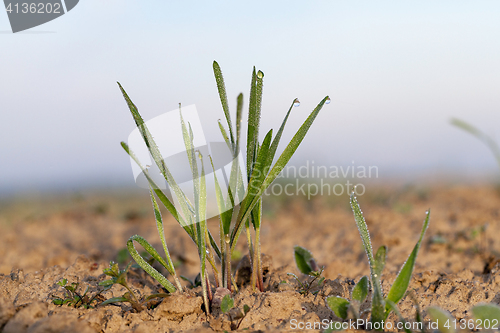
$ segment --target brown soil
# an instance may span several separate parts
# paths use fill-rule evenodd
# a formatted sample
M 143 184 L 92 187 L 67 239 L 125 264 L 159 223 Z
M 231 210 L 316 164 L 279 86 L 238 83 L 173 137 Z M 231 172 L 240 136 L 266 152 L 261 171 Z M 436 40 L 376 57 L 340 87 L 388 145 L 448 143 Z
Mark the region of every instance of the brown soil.
M 97 292 L 99 282 L 107 278 L 103 273 L 110 260 L 122 260 L 122 269 L 130 259 L 117 257 L 131 235 L 139 234 L 161 249 L 147 192 L 132 194 L 73 194 L 62 197 L 26 198 L 0 202 L 0 331 L 7 332 L 165 332 L 176 330 L 291 330 L 293 323 L 318 323 L 323 320 L 339 320 L 325 304 L 325 296 L 336 295 L 348 298 L 355 281 L 370 272 L 347 197 L 316 197 L 309 201 L 298 198 L 269 198 L 262 229 L 262 251 L 270 256 L 266 258 L 268 269 L 265 279 L 266 293 L 253 293 L 246 285 L 234 296 L 235 307 L 226 315 L 214 304 L 208 317 L 204 314 L 200 288 L 187 289 L 184 293 L 151 300 L 143 311 L 137 313 L 127 302 L 87 309 L 53 305 L 52 298 L 63 295 L 63 289 L 56 283 L 64 278 L 70 282 L 78 282 L 82 291 L 88 285 L 90 296 Z M 385 294 L 418 238 L 426 210 L 431 207 L 431 222 L 420 251 L 409 290 L 414 290 L 398 304 L 403 316 L 412 322 L 415 317 L 415 301 L 424 315 L 428 306 L 437 305 L 449 311 L 456 319 L 469 318 L 470 307 L 478 303 L 500 303 L 500 269 L 497 262 L 500 257 L 500 196 L 495 188 L 484 186 L 440 186 L 421 188 L 407 187 L 373 188 L 359 200 L 369 226 L 374 249 L 386 244 L 389 248 L 387 262 L 382 281 Z M 194 280 L 199 264 L 194 245 L 170 216 L 165 212 L 167 242 L 174 261 L 179 264 L 178 273 Z M 323 285 L 301 294 L 300 285 L 286 273 L 296 273 L 303 281 L 308 279 L 299 274 L 294 264 L 293 245 L 301 245 L 311 250 L 320 264 L 325 266 Z M 142 297 L 163 291 L 156 282 L 141 270 L 132 268 L 129 274 L 129 283 L 136 294 Z M 123 295 L 124 287 L 115 285 L 100 296 L 100 300 Z M 237 278 L 245 283 L 245 260 L 242 260 Z M 208 222 L 210 230 L 217 230 L 217 220 Z M 246 316 L 240 317 L 245 304 L 251 309 Z M 239 246 L 241 253 L 247 249 L 242 236 Z M 388 320 L 396 323 L 397 317 L 392 313 Z M 369 308 L 369 300 L 362 307 Z

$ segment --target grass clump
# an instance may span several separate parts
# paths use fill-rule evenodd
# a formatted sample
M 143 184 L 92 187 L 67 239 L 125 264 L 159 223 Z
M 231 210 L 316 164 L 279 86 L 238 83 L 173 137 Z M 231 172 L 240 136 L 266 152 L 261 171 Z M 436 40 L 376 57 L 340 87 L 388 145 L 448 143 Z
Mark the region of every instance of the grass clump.
M 284 128 L 297 99 L 292 102 L 277 133 L 273 136 L 272 129 L 267 132 L 263 141 L 259 141 L 263 83 L 264 73 L 253 68 L 251 82 L 246 147 L 246 173 L 242 172 L 237 162 L 233 162 L 228 182 L 235 186 L 228 186 L 224 194 L 214 171 L 215 190 L 219 214 L 219 242 L 216 241 L 206 224 L 206 196 L 207 192 L 203 156 L 194 148 L 192 127 L 183 120 L 180 108 L 183 138 L 192 174 L 193 184 L 194 202 L 191 202 L 178 186 L 137 108 L 119 83 L 120 88 L 136 124 L 153 159 L 180 204 L 179 210 L 175 207 L 167 196 L 153 180 L 149 173 L 125 142 L 121 143 L 122 147 L 139 166 L 148 181 L 158 229 L 165 256 L 163 257 L 143 238 L 137 235 L 131 237 L 126 245 L 135 262 L 155 279 L 169 292 L 181 291 L 182 287 L 169 254 L 163 230 L 163 223 L 156 199 L 160 201 L 178 222 L 197 246 L 200 260 L 200 276 L 205 306 L 208 312 L 211 295 L 210 280 L 207 271 L 207 263 L 213 270 L 215 286 L 233 290 L 237 290 L 232 273 L 231 260 L 241 233 L 245 229 L 247 242 L 252 264 L 251 284 L 253 289 L 263 291 L 263 277 L 260 244 L 260 235 L 262 215 L 262 196 L 264 192 L 278 176 L 296 151 L 324 104 L 328 104 L 330 99 L 326 96 L 310 114 L 285 148 L 274 164 L 273 163 Z M 243 95 L 239 93 L 236 103 L 236 122 L 232 122 L 223 76 L 218 63 L 214 61 L 213 68 L 222 108 L 225 116 L 227 128 L 219 121 L 220 131 L 235 161 L 237 161 L 242 146 L 241 133 L 243 113 Z M 134 242 L 138 243 L 158 262 L 173 276 L 174 284 L 148 263 L 144 259 L 135 249 Z M 236 197 L 243 199 L 237 207 Z M 249 185 L 244 189 L 244 180 Z
M 381 276 L 385 265 L 387 248 L 386 246 L 381 246 L 374 255 L 368 228 L 356 198 L 353 191 L 350 198 L 350 201 L 354 216 L 368 260 L 370 268 L 370 279 L 372 290 L 371 317 L 371 329 L 382 330 L 384 321 L 393 310 L 403 322 L 404 320 L 398 310 L 397 304 L 404 296 L 409 285 L 416 260 L 421 243 L 429 223 L 430 213 L 428 209 L 423 225 L 420 237 L 411 253 L 399 272 L 396 279 L 390 289 L 388 295 L 384 298 L 381 285 Z M 362 278 L 358 283 L 353 290 L 352 302 L 342 298 L 331 296 L 326 299 L 327 304 L 341 319 L 346 319 L 350 310 L 354 317 L 359 317 L 359 304 L 363 301 L 367 294 L 368 279 Z

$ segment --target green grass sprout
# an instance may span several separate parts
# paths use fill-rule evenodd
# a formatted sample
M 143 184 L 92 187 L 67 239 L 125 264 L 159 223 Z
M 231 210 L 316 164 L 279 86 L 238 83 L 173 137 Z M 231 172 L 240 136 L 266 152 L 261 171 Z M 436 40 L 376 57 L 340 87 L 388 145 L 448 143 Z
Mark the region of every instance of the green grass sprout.
M 242 173 L 241 166 L 237 163 L 242 145 L 241 139 L 243 112 L 243 94 L 237 95 L 235 124 L 233 124 L 223 76 L 219 64 L 213 61 L 213 70 L 226 124 L 219 121 L 218 126 L 234 160 L 229 178 L 228 192 L 224 194 L 214 171 L 216 198 L 219 211 L 219 245 L 207 227 L 206 219 L 207 191 L 205 177 L 204 163 L 198 163 L 204 157 L 194 149 L 192 126 L 184 121 L 180 107 L 182 134 L 192 174 L 194 197 L 194 202 L 190 201 L 177 184 L 164 159 L 153 137 L 136 107 L 120 83 L 118 84 L 139 131 L 156 165 L 179 203 L 178 209 L 153 179 L 134 153 L 125 142 L 121 143 L 122 147 L 137 164 L 148 181 L 159 234 L 165 253 L 164 258 L 143 238 L 137 235 L 131 237 L 127 243 L 127 247 L 135 262 L 171 293 L 183 290 L 170 256 L 164 234 L 162 218 L 155 198 L 160 201 L 186 232 L 197 246 L 200 260 L 200 279 L 205 307 L 208 314 L 211 295 L 210 279 L 206 268 L 208 263 L 212 270 L 216 287 L 221 287 L 237 291 L 232 270 L 231 259 L 235 253 L 235 248 L 244 226 L 252 265 L 251 285 L 253 290 L 264 290 L 260 240 L 260 234 L 262 218 L 262 196 L 264 192 L 280 174 L 303 140 L 320 111 L 331 99 L 327 96 L 317 105 L 297 131 L 273 165 L 281 137 L 293 106 L 297 106 L 296 99 L 292 102 L 278 131 L 274 137 L 272 129 L 268 131 L 263 141 L 259 142 L 261 111 L 264 73 L 253 68 L 250 91 L 246 151 L 246 174 Z M 134 242 L 139 244 L 173 276 L 174 284 L 170 281 L 143 258 L 135 248 Z M 242 199 L 239 207 L 235 198 Z M 245 190 L 244 183 L 249 184 Z M 253 236 L 250 228 L 254 229 Z
M 370 268 L 370 273 L 372 289 L 371 321 L 375 327 L 383 327 L 382 322 L 387 318 L 391 311 L 397 310 L 397 304 L 404 296 L 409 285 L 422 240 L 429 224 L 430 210 L 427 211 L 420 236 L 413 250 L 399 272 L 386 298 L 383 296 L 380 279 L 385 263 L 387 250 L 385 246 L 380 247 L 374 256 L 369 233 L 369 231 L 353 190 L 350 199 L 351 205 L 356 223 L 367 255 Z
M 316 286 L 321 286 L 325 278 L 321 276 L 324 270 L 324 267 L 319 267 L 315 259 L 310 251 L 305 248 L 298 246 L 294 246 L 294 252 L 295 260 L 297 267 L 302 274 L 308 275 L 309 279 L 303 283 L 294 273 L 287 273 L 287 275 L 292 276 L 299 284 L 301 288 L 299 292 L 302 294 L 307 294 L 313 287 L 315 281 L 318 281 Z M 313 292 L 314 295 L 320 290 Z

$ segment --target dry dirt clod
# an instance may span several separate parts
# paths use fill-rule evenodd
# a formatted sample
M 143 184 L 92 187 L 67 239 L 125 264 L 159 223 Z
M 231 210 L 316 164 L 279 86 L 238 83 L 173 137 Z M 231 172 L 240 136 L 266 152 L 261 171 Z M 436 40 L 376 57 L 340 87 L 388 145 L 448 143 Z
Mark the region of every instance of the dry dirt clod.
M 48 304 L 43 302 L 40 301 L 32 303 L 18 311 L 7 323 L 4 328 L 3 333 L 21 333 L 28 332 L 28 328 L 35 323 L 48 315 Z

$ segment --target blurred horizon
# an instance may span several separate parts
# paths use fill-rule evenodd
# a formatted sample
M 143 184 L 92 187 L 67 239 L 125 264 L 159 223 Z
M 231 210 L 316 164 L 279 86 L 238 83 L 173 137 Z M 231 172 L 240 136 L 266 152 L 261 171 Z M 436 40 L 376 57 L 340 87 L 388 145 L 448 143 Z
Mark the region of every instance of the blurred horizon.
M 129 158 L 120 146 L 134 128 L 134 122 L 115 82 L 121 83 L 146 120 L 177 108 L 178 103 L 197 106 L 207 140 L 221 141 L 216 120 L 224 119 L 212 70 L 212 62 L 216 59 L 223 71 L 233 120 L 237 94 L 243 91 L 246 111 L 252 66 L 265 72 L 261 132 L 262 137 L 270 128 L 277 129 L 294 98 L 299 98 L 301 106 L 293 109 L 278 152 L 282 151 L 302 122 L 322 98 L 329 94 L 332 102 L 322 110 L 290 164 L 299 167 L 310 161 L 326 166 L 377 165 L 380 181 L 405 180 L 409 182 L 439 179 L 454 181 L 484 181 L 498 178 L 500 171 L 492 154 L 482 142 L 449 123 L 453 116 L 466 121 L 500 141 L 500 100 L 500 19 L 500 2 L 424 1 L 417 3 L 359 1 L 353 4 L 337 1 L 236 3 L 225 1 L 214 3 L 151 3 L 86 0 L 62 17 L 24 32 L 12 35 L 6 12 L 0 10 L 0 46 L 3 52 L 0 67 L 0 108 L 4 121 L 0 135 L 0 197 L 35 192 L 109 188 L 134 188 L 134 183 Z

